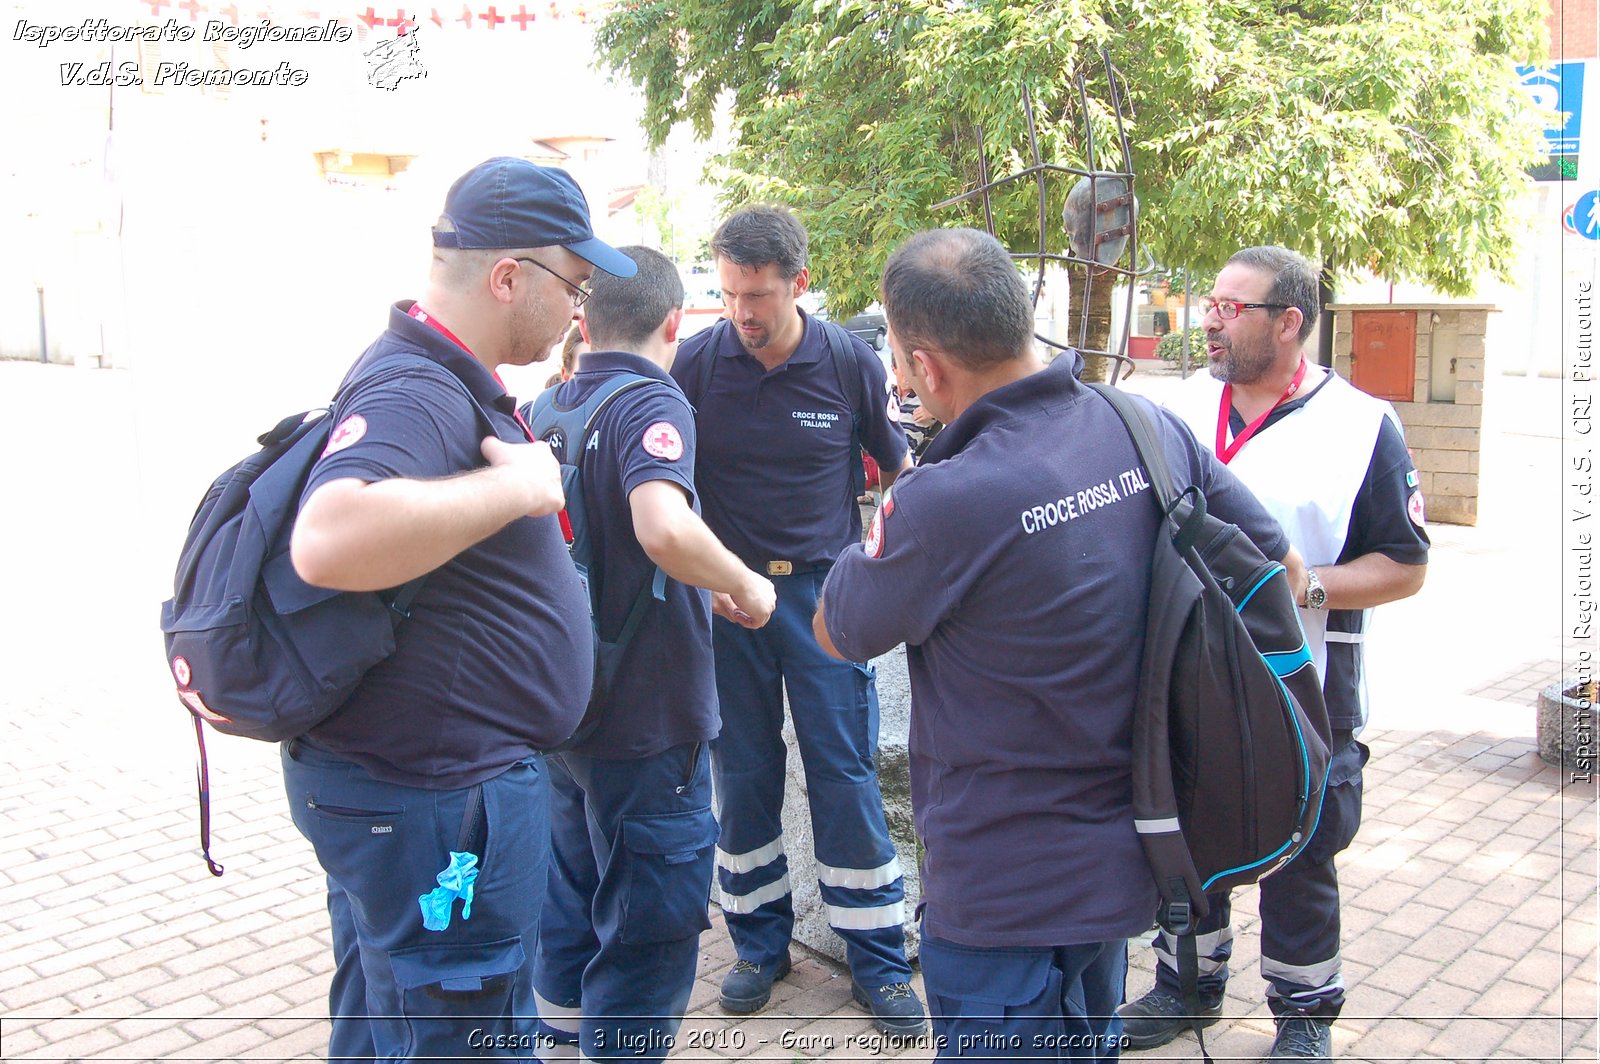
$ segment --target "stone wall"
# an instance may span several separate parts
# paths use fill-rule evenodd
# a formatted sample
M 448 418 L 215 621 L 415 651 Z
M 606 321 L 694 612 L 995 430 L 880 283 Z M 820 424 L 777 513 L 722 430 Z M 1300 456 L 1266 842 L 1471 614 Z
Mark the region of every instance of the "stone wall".
M 1477 523 L 1483 391 L 1487 316 L 1495 308 L 1483 305 L 1431 304 L 1334 304 L 1327 309 L 1334 314 L 1334 370 L 1352 381 L 1352 314 L 1361 311 L 1406 311 L 1415 315 L 1415 368 L 1411 401 L 1392 401 L 1402 422 L 1426 502 L 1428 521 L 1470 525 Z

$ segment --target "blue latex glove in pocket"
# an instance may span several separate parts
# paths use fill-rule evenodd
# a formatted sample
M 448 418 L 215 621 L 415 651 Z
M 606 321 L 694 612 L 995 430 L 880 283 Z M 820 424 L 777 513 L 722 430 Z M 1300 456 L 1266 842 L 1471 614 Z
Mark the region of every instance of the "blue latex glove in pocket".
M 439 885 L 429 893 L 419 897 L 424 927 L 431 931 L 445 931 L 449 926 L 455 899 L 459 897 L 463 902 L 461 919 L 469 919 L 478 871 L 478 857 L 473 853 L 450 851 L 450 864 L 435 877 Z

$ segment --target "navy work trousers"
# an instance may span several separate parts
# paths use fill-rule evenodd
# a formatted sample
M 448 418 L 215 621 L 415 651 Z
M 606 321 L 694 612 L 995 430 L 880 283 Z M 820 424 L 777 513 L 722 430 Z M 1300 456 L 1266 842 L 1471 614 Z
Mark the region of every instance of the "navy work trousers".
M 298 739 L 282 744 L 283 773 L 291 814 L 326 873 L 336 967 L 330 990 L 330 1060 L 430 1061 L 473 1056 L 529 1060 L 536 1043 L 532 962 L 546 886 L 549 826 L 548 783 L 543 758 L 535 754 L 475 788 L 428 790 L 376 781 L 362 767 Z M 453 903 L 449 927 L 441 931 L 425 930 L 418 898 L 431 892 L 463 836 L 464 824 L 480 863 L 470 918 L 463 919 L 461 901 Z M 468 815 L 481 792 L 481 814 Z
M 1123 1023 L 1115 1011 L 1124 999 L 1127 967 L 1126 940 L 1053 947 L 986 948 L 962 945 L 923 935 L 920 956 L 938 1058 L 1028 1058 L 1082 1061 L 1111 1061 L 1119 1058 Z
M 910 980 L 904 952 L 904 899 L 902 874 L 888 830 L 874 762 L 878 736 L 878 703 L 871 666 L 840 661 L 822 652 L 810 627 L 826 570 L 774 577 L 778 604 L 767 626 L 751 631 L 717 617 L 713 623 L 716 678 L 723 728 L 712 748 L 721 834 L 717 849 L 718 879 L 727 926 L 741 960 L 774 965 L 787 949 L 792 935 L 793 909 L 781 820 L 786 778 L 786 748 L 782 736 L 785 690 L 805 773 L 821 894 L 830 924 L 845 942 L 849 966 L 857 981 L 869 989 Z
M 703 743 L 689 743 L 644 758 L 611 760 L 566 753 L 550 755 L 552 860 L 535 973 L 541 1040 L 547 1046 L 576 1045 L 589 1060 L 660 1061 L 671 1048 L 694 983 L 700 933 L 710 926 L 707 911 L 717 827 L 711 808 L 710 770 Z M 553 1059 L 562 1054 L 541 1048 L 541 1057 Z

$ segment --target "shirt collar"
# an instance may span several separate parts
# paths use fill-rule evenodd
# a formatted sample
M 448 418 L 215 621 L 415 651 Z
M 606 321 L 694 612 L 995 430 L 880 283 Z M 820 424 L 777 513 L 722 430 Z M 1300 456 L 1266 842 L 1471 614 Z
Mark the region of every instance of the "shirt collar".
M 925 464 L 953 457 L 990 426 L 1036 409 L 1055 407 L 1074 400 L 1086 390 L 1077 378 L 1083 367 L 1083 359 L 1076 350 L 1068 349 L 1042 370 L 997 388 L 983 395 L 934 438 L 921 461 Z
M 641 355 L 618 351 L 592 351 L 581 356 L 579 376 L 604 373 L 630 372 L 671 383 L 673 379 L 665 370 Z
M 802 335 L 796 349 L 782 365 L 814 363 L 820 361 L 826 346 L 826 341 L 821 332 L 822 326 L 821 321 L 812 317 L 797 305 L 796 309 L 802 320 Z M 723 337 L 715 354 L 720 357 L 733 358 L 744 356 L 754 360 L 754 356 L 746 350 L 732 322 L 728 319 L 728 323 L 723 329 Z
M 495 408 L 509 415 L 515 408 L 515 402 L 498 378 L 466 350 L 436 329 L 409 316 L 409 311 L 416 301 L 407 300 L 394 304 L 390 311 L 389 330 L 417 347 L 422 355 L 439 364 L 460 379 L 482 406 Z

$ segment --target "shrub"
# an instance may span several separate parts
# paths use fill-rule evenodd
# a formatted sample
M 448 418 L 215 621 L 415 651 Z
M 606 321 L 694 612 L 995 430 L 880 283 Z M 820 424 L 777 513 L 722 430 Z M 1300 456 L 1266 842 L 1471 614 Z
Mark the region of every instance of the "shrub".
M 1173 330 L 1163 335 L 1159 340 L 1155 349 L 1156 356 L 1168 363 L 1176 365 L 1180 362 L 1182 351 L 1182 330 Z M 1190 357 L 1191 365 L 1203 364 L 1205 359 L 1205 333 L 1201 327 L 1191 327 L 1189 331 L 1190 335 Z

